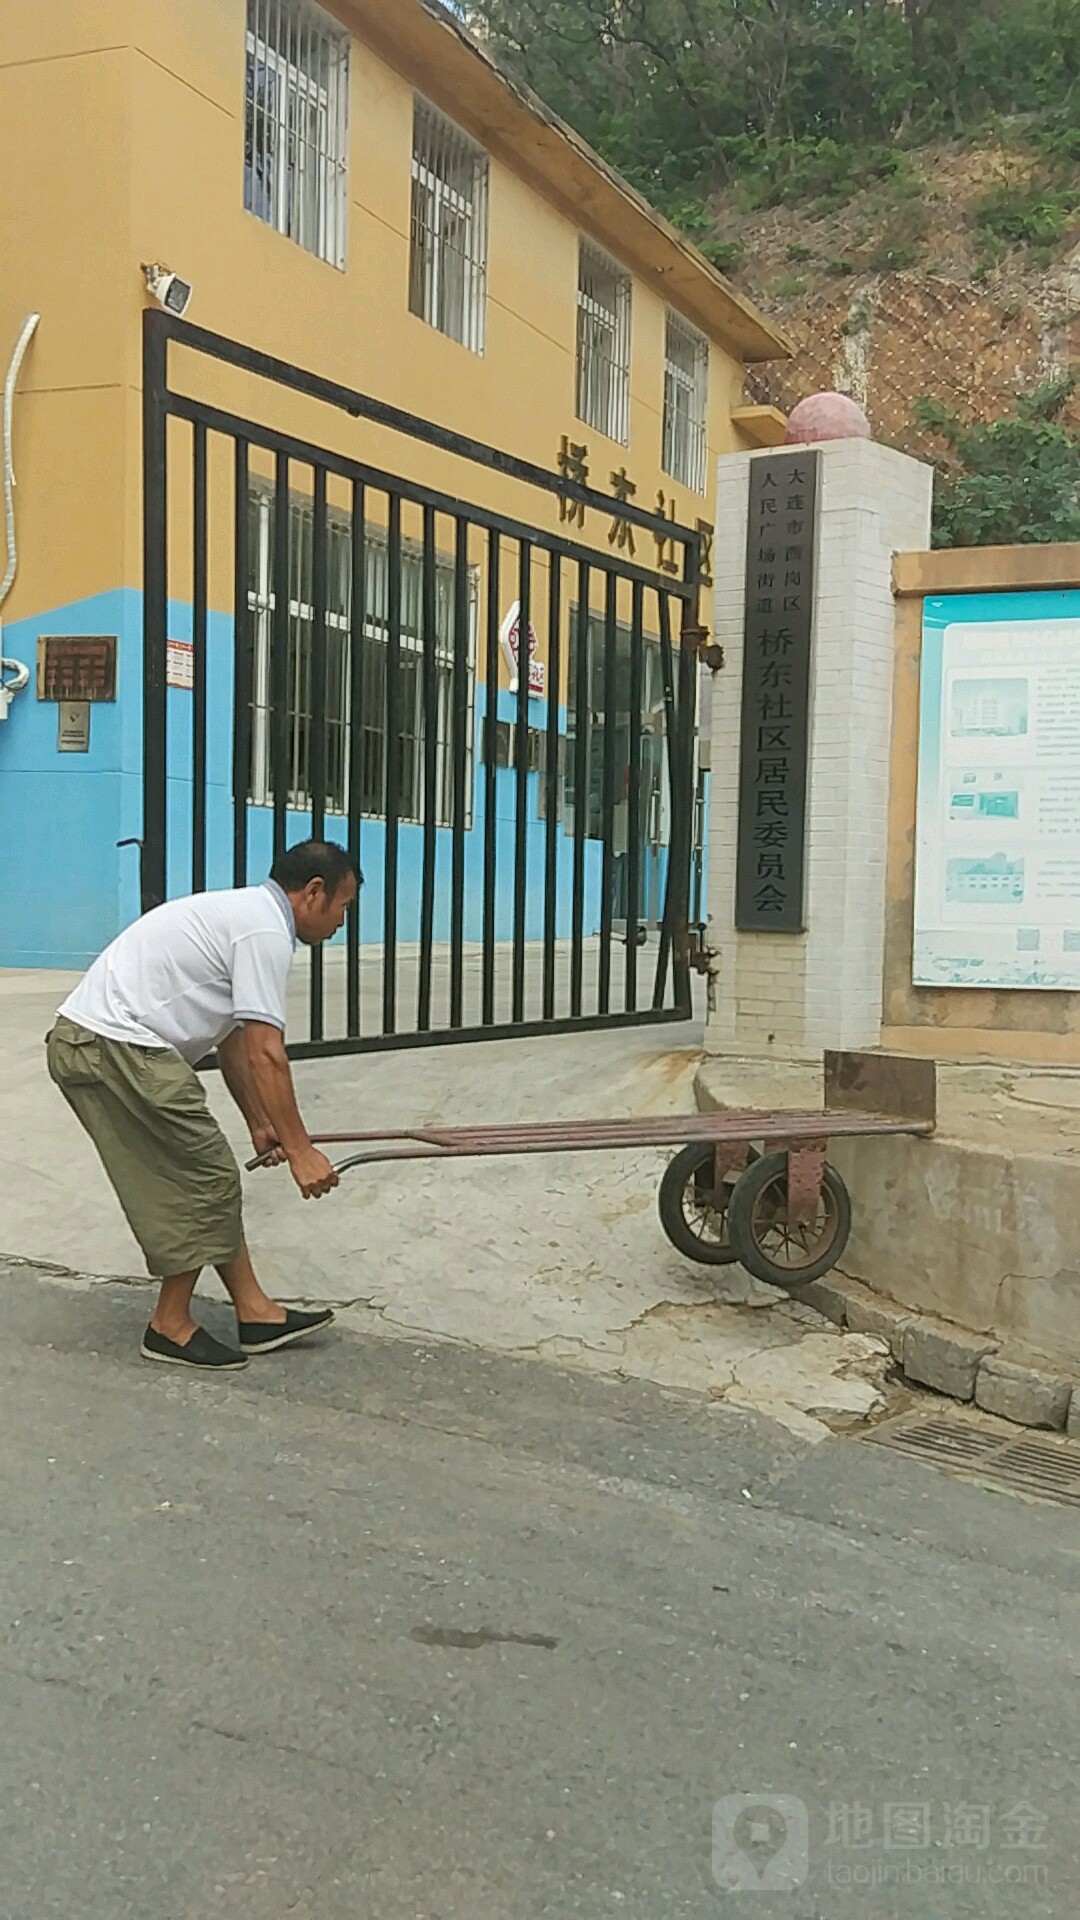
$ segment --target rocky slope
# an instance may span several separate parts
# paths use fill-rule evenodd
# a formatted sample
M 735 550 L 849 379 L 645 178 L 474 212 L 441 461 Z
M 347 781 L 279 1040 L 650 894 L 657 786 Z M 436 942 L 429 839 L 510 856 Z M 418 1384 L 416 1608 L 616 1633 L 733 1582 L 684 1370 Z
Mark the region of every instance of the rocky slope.
M 738 215 L 718 201 L 713 210 L 718 236 L 744 249 L 733 277 L 783 323 L 797 346 L 793 362 L 750 371 L 747 397 L 788 408 L 805 393 L 830 385 L 852 393 L 867 408 L 876 435 L 913 453 L 934 454 L 934 441 L 912 420 L 912 400 L 931 398 L 971 418 L 990 420 L 1009 412 L 1014 397 L 1080 363 L 1080 213 L 1048 239 L 1013 241 L 996 230 L 983 212 L 992 196 L 1021 203 L 1029 190 L 1031 163 L 1011 151 L 959 148 L 922 149 L 898 179 L 872 186 L 839 207 L 791 205 Z M 1073 396 L 1071 418 L 1080 426 L 1080 396 Z

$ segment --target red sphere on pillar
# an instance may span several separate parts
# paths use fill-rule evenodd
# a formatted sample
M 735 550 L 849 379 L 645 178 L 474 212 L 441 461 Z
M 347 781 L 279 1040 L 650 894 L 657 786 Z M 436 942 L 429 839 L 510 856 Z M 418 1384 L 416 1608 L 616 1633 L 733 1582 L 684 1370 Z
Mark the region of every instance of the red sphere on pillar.
M 799 445 L 848 439 L 869 439 L 872 432 L 865 412 L 850 396 L 834 391 L 824 391 L 809 396 L 798 403 L 789 416 L 785 437 L 786 445 Z

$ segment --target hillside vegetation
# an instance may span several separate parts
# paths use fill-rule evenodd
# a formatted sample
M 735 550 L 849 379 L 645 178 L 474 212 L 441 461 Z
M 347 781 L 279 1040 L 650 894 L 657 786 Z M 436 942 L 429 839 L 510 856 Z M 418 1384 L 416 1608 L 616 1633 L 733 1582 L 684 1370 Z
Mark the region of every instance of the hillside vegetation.
M 1074 378 L 1080 342 L 1080 0 L 478 0 L 471 17 L 496 53 L 705 251 L 784 323 L 797 345 L 795 362 L 752 372 L 750 396 L 786 406 L 814 387 L 837 385 L 857 394 L 881 437 L 939 462 L 938 538 L 958 541 L 1080 539 L 1080 412 Z

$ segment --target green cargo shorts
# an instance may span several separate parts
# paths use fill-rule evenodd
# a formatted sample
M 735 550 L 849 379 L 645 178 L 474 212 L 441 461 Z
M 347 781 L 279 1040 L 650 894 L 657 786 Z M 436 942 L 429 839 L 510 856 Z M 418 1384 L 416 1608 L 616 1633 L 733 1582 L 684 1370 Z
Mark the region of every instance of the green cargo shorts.
M 227 1263 L 239 1255 L 243 1239 L 240 1172 L 235 1157 L 207 1104 L 204 1089 L 195 1071 L 172 1049 L 151 1049 L 103 1038 L 60 1016 L 46 1043 L 49 1073 L 92 1140 L 152 1275 L 160 1278 Z

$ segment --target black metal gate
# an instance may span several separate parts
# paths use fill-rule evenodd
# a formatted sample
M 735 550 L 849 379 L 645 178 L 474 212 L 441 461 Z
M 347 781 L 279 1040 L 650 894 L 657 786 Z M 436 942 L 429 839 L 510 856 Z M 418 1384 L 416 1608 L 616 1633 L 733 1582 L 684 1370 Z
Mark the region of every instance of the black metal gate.
M 176 894 L 263 879 L 275 851 L 306 834 L 340 839 L 361 863 L 367 882 L 338 947 L 310 954 L 308 1038 L 289 1050 L 305 1056 L 493 1036 L 685 1019 L 691 1014 L 688 914 L 694 807 L 694 718 L 703 534 L 575 480 L 571 461 L 555 474 L 161 312 L 146 313 L 144 339 L 144 829 L 141 858 L 143 911 Z M 380 447 L 393 435 L 432 449 L 453 478 L 442 491 L 354 455 L 356 419 Z M 459 497 L 454 462 L 526 490 L 533 504 L 520 518 Z M 291 432 L 300 402 L 329 408 L 323 445 Z M 608 535 L 596 548 L 578 537 L 587 514 L 604 514 Z M 213 399 L 170 386 L 170 347 L 190 385 L 212 387 Z M 517 687 L 500 695 L 500 663 L 514 665 L 515 607 Z M 248 412 L 216 403 L 242 388 Z M 646 815 L 665 816 L 661 841 Z

